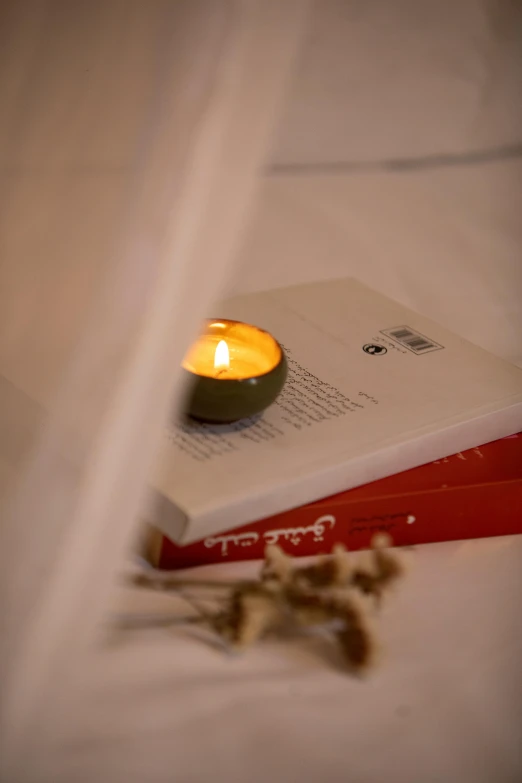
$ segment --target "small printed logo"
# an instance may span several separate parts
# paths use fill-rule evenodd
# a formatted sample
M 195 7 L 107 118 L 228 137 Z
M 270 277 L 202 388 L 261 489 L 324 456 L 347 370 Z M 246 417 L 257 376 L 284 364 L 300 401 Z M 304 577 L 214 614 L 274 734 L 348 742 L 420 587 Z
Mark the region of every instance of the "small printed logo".
M 381 345 L 375 344 L 365 344 L 362 349 L 367 353 L 373 355 L 383 355 L 387 353 L 387 348 Z

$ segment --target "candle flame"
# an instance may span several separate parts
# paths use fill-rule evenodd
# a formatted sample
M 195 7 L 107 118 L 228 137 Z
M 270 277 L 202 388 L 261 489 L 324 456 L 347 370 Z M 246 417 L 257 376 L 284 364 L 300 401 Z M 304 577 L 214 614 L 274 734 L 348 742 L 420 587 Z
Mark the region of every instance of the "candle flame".
M 229 350 L 228 346 L 225 340 L 220 340 L 216 348 L 214 360 L 214 367 L 216 370 L 221 369 L 228 369 L 230 365 Z

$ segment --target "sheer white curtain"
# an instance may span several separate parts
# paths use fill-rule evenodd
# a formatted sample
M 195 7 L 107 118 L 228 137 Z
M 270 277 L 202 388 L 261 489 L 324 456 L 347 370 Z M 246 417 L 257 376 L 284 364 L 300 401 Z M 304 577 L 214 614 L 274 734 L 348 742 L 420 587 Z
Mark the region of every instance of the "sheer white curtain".
M 30 779 L 55 722 L 70 714 L 75 681 L 89 663 L 97 623 L 116 570 L 131 543 L 145 478 L 165 414 L 175 395 L 179 361 L 202 316 L 225 284 L 305 17 L 306 4 L 300 0 L 224 2 L 211 0 L 171 1 L 13 2 L 1 4 L 1 88 L 0 443 L 2 619 L 2 754 L 7 779 Z

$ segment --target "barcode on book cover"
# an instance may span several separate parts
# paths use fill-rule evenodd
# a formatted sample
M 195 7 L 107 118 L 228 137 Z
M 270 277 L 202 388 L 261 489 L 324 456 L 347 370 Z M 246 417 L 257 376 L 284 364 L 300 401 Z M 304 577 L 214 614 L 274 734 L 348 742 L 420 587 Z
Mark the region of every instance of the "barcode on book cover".
M 381 333 L 391 338 L 411 351 L 417 354 L 422 354 L 436 350 L 440 350 L 444 347 L 422 334 L 407 326 L 399 326 L 390 329 L 384 330 Z

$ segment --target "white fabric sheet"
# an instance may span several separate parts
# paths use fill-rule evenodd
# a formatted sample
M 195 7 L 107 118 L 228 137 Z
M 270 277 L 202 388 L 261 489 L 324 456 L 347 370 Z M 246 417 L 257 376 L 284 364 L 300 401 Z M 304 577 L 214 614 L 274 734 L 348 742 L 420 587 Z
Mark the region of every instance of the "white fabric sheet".
M 522 364 L 522 180 L 520 102 L 521 15 L 517 3 L 468 0 L 458 2 L 345 2 L 316 2 L 316 18 L 266 177 L 262 197 L 230 289 L 240 291 L 352 274 L 487 348 Z M 163 629 L 117 634 L 104 647 L 104 678 L 85 671 L 83 715 L 64 730 L 40 771 L 42 779 L 60 782 L 100 780 L 159 783 L 301 781 L 373 783 L 511 783 L 522 779 L 522 685 L 519 669 L 522 658 L 522 537 L 421 547 L 415 552 L 411 574 L 386 608 L 379 626 L 386 652 L 375 674 L 362 683 L 339 672 L 327 648 L 315 642 L 265 642 L 236 660 L 187 633 Z M 170 611 L 170 598 L 121 589 L 114 594 L 113 610 Z M 253 565 L 204 568 L 206 575 L 252 572 Z

